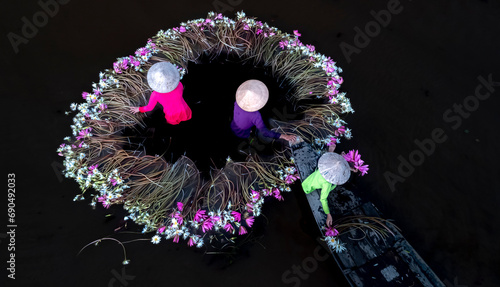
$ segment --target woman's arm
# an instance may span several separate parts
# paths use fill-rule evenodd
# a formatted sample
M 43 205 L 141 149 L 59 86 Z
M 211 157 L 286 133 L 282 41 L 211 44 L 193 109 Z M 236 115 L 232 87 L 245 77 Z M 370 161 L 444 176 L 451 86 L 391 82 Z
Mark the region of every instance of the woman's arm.
M 326 183 L 325 183 L 322 188 L 320 197 L 320 201 L 322 205 L 324 211 L 327 216 L 327 218 L 326 223 L 328 227 L 330 227 L 332 223 L 332 218 L 329 210 L 328 201 L 328 196 L 330 192 L 331 188 L 330 189 L 330 184 Z
M 296 140 L 296 136 L 294 135 L 289 135 L 277 133 L 268 129 L 267 128 L 264 123 L 262 119 L 262 117 L 260 113 L 259 112 L 254 120 L 254 124 L 261 133 L 266 137 L 277 139 L 284 139 L 288 141 L 292 141 L 292 142 Z
M 156 105 L 158 101 L 157 100 L 157 94 L 154 90 L 151 94 L 149 101 L 149 102 L 146 106 L 140 107 L 139 106 L 139 111 L 143 113 L 146 112 L 153 110 L 153 109 Z

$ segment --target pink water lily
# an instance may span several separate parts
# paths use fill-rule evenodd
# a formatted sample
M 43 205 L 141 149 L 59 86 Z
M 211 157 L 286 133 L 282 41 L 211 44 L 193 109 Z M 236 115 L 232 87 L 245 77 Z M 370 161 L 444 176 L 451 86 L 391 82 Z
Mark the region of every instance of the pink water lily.
M 121 67 L 119 62 L 118 61 L 113 63 L 113 68 L 116 73 L 121 74 L 122 72 Z
M 113 186 L 116 186 L 117 182 L 117 180 L 113 178 L 110 178 L 109 180 Z
M 254 216 L 251 216 L 247 218 L 246 217 L 245 221 L 248 227 L 251 227 L 253 225 L 255 218 L 254 220 Z
M 362 176 L 366 175 L 369 169 L 369 166 L 367 165 L 358 165 L 360 166 L 355 166 L 356 169 L 360 171 Z
M 288 41 L 284 40 L 283 40 L 279 42 L 279 45 L 281 49 L 285 49 L 288 45 Z
M 177 234 L 176 234 L 173 239 L 174 244 L 175 243 L 178 243 L 179 241 L 180 236 Z
M 327 227 L 326 230 L 325 235 L 327 236 L 331 236 L 333 237 L 338 235 L 339 233 L 335 228 L 331 227 Z
M 233 211 L 231 213 L 232 217 L 233 216 L 235 221 L 240 222 L 241 220 L 241 214 L 239 212 Z
M 282 197 L 279 189 L 278 188 L 274 188 L 273 191 L 274 197 L 279 200 L 282 201 L 283 199 L 283 197 Z
M 285 182 L 288 184 L 290 184 L 296 181 L 299 177 L 297 174 L 295 175 L 287 175 L 286 179 L 285 177 Z
M 204 214 L 206 214 L 206 211 L 201 209 L 199 209 L 196 213 L 194 217 L 194 221 L 199 222 L 203 221 L 203 220 L 208 217 Z
M 295 36 L 299 37 L 302 35 L 297 31 L 299 30 L 293 30 L 293 32 Z
M 220 221 L 220 216 L 215 215 L 210 217 L 211 220 L 214 224 Z
M 208 219 L 204 220 L 202 224 L 202 231 L 205 232 L 206 232 L 212 229 L 214 225 L 212 221 L 211 221 L 209 217 Z
M 107 104 L 101 103 L 99 106 L 100 109 L 103 110 L 107 109 L 108 105 L 107 107 Z
M 181 202 L 177 202 L 177 207 L 179 211 L 182 211 L 183 209 L 183 203 Z
M 159 234 L 161 234 L 165 231 L 166 227 L 167 226 L 164 226 L 160 227 L 157 231 Z
M 335 88 L 331 89 L 328 91 L 329 96 L 330 95 L 336 95 L 340 92 Z
M 326 145 L 329 146 L 336 145 L 337 141 L 338 140 L 334 137 L 331 137 L 330 140 Z
M 234 232 L 234 228 L 232 224 L 228 222 L 228 223 L 225 224 L 224 229 L 226 232 L 230 232 L 232 233 Z
M 131 65 L 134 65 L 132 66 L 136 67 L 140 66 L 140 61 L 139 61 L 132 56 L 130 54 L 129 58 Z
M 177 221 L 179 225 L 182 225 L 183 223 L 183 217 L 180 212 L 176 212 L 174 215 L 174 217 Z
M 89 93 L 87 92 L 83 92 L 82 94 L 82 98 L 85 99 L 86 99 Z
M 247 230 L 242 226 L 240 226 L 239 230 L 238 235 L 243 235 L 247 233 Z
M 76 137 L 77 140 L 79 140 L 89 135 L 92 129 L 93 128 L 88 128 L 84 129 L 79 132 L 79 136 Z
M 108 209 L 110 205 L 110 203 L 106 201 L 106 195 L 102 195 L 104 196 L 98 197 L 98 202 L 101 202 L 104 208 Z
M 135 55 L 141 57 L 139 56 L 144 56 L 150 53 L 151 52 L 148 48 L 144 47 L 143 47 L 136 50 Z
M 346 154 L 344 155 L 344 159 L 348 162 L 356 163 L 357 162 L 361 159 L 361 155 L 359 154 L 358 150 L 351 150 Z
M 260 197 L 260 193 L 254 190 L 253 189 L 251 193 L 252 201 L 254 202 L 258 201 Z
M 89 168 L 89 170 L 88 174 L 91 175 L 92 175 L 95 169 L 97 169 L 98 165 L 99 164 L 94 164 L 96 165 L 91 165 Z
M 249 203 L 247 203 L 246 206 L 246 210 L 249 212 L 253 212 L 253 208 L 254 208 L 253 204 Z
M 345 134 L 346 128 L 345 130 L 345 126 L 340 126 L 340 127 L 336 129 L 334 133 L 335 133 L 335 136 L 342 136 L 340 135 Z
M 196 242 L 197 240 L 192 236 L 191 235 L 188 241 L 188 246 L 191 247 L 196 244 Z
M 315 51 L 315 46 L 311 45 L 306 45 L 306 46 L 309 50 L 311 52 Z

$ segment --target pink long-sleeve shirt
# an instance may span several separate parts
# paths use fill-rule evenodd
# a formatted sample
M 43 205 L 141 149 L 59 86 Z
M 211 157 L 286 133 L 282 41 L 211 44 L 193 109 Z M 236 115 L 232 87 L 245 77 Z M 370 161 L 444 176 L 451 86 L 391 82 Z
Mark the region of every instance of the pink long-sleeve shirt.
M 149 101 L 147 105 L 139 108 L 139 111 L 143 113 L 153 110 L 157 103 L 159 103 L 163 106 L 163 110 L 165 115 L 166 121 L 170 124 L 174 125 L 178 124 L 182 121 L 186 121 L 192 118 L 192 111 L 182 97 L 183 93 L 183 86 L 180 81 L 178 85 L 173 91 L 166 93 L 161 93 L 154 91 L 151 94 Z

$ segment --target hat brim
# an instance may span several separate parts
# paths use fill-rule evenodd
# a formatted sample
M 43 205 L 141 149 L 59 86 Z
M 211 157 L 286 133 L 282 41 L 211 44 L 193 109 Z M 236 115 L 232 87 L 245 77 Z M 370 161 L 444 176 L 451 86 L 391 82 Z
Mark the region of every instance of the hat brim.
M 236 101 L 239 107 L 244 110 L 250 112 L 257 111 L 264 107 L 267 102 L 269 98 L 269 92 L 265 84 L 258 80 L 247 80 L 238 87 L 236 94 Z
M 180 77 L 179 72 L 175 65 L 168 62 L 161 62 L 153 65 L 149 70 L 147 74 L 147 78 L 148 84 L 154 91 L 161 93 L 167 93 L 173 91 L 178 85 L 180 81 Z
M 326 180 L 332 184 L 339 185 L 345 184 L 349 178 L 351 173 L 349 164 L 343 157 L 342 155 L 335 153 L 331 152 L 327 152 L 321 156 L 318 162 L 318 168 L 320 173 Z

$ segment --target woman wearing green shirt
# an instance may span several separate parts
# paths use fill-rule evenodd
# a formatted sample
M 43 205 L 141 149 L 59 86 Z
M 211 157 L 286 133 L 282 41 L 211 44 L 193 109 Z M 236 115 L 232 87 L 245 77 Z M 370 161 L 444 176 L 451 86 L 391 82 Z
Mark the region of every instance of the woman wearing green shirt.
M 350 167 L 349 165 L 342 155 L 332 152 L 328 152 L 323 154 L 318 161 L 318 169 L 311 174 L 303 181 L 302 186 L 306 194 L 308 194 L 317 189 L 321 189 L 320 200 L 324 211 L 327 216 L 326 224 L 329 228 L 333 221 L 329 210 L 327 198 L 331 190 L 332 190 L 338 185 L 344 184 L 349 179 L 350 173 Z M 333 149 L 329 150 L 333 152 Z

